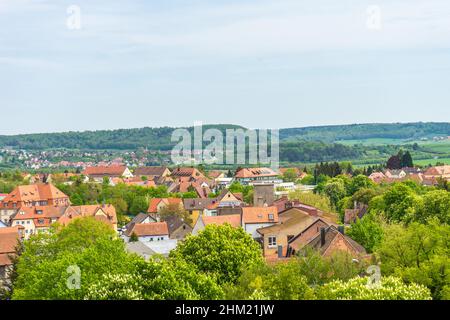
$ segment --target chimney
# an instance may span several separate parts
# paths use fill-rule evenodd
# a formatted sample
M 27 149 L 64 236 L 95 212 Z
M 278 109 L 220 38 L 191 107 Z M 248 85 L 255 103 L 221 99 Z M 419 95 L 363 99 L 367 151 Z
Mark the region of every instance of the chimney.
M 344 236 L 345 232 L 344 226 L 338 226 L 338 231 L 342 234 L 343 234 Z
M 282 245 L 278 245 L 278 258 L 282 258 L 283 256 L 283 247 Z
M 325 244 L 325 238 L 326 232 L 324 227 L 323 227 L 321 228 L 320 229 L 320 234 L 321 246 L 322 248 Z

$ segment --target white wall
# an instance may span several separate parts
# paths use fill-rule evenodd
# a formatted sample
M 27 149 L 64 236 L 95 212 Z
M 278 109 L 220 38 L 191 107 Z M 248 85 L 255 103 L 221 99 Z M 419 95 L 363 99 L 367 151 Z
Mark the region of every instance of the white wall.
M 139 241 L 143 242 L 147 242 L 169 240 L 169 236 L 167 235 L 163 235 L 161 236 L 150 236 L 138 237 Z
M 258 238 L 262 236 L 257 232 L 257 229 L 274 225 L 274 223 L 256 223 L 254 224 L 245 224 L 244 230 L 248 233 L 252 235 L 253 238 Z

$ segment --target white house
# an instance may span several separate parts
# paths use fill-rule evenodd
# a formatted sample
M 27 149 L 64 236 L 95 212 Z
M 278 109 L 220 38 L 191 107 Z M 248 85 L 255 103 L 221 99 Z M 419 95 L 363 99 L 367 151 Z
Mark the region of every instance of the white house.
M 131 238 L 133 234 L 137 236 L 138 240 L 144 243 L 149 242 L 162 241 L 169 240 L 169 231 L 168 226 L 166 222 L 155 222 L 151 223 L 146 223 L 136 224 L 127 230 L 124 235 L 124 238 L 127 242 Z

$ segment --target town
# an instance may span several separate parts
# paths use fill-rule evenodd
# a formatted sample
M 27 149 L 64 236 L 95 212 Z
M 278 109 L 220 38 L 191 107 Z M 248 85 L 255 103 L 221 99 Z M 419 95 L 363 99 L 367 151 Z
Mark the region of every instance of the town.
M 449 198 L 447 183 L 450 179 L 450 166 L 446 165 L 425 168 L 407 167 L 362 173 L 350 168 L 342 169 L 336 164 L 321 163 L 308 172 L 307 168 L 281 168 L 277 171 L 266 167 L 238 167 L 234 173 L 230 170 L 205 170 L 194 167 L 143 166 L 130 168 L 118 161 L 83 167 L 81 172 L 64 172 L 49 174 L 38 174 L 16 173 L 15 179 L 21 180 L 9 193 L 0 195 L 0 281 L 6 293 L 13 288 L 11 276 L 15 262 L 20 255 L 18 243 L 26 243 L 37 236 L 54 232 L 78 219 L 93 219 L 107 225 L 124 244 L 127 252 L 137 255 L 147 261 L 159 256 L 170 259 L 171 253 L 186 241 L 202 235 L 204 230 L 213 227 L 227 226 L 244 231 L 260 249 L 261 258 L 269 265 L 278 265 L 294 260 L 309 252 L 315 252 L 323 259 L 335 259 L 336 255 L 342 253 L 361 266 L 367 266 L 375 261 L 373 238 L 378 234 L 363 234 L 369 232 L 380 232 L 372 225 L 382 217 L 375 217 L 372 199 L 384 189 L 386 193 L 410 192 L 409 186 L 414 185 L 424 193 L 430 194 L 442 188 L 443 206 L 448 205 Z M 121 196 L 107 199 L 102 194 L 115 189 L 120 190 Z M 447 206 L 440 218 L 442 222 L 448 223 L 449 214 Z M 92 196 L 89 190 L 83 196 L 81 188 L 96 190 Z M 433 214 L 426 211 L 418 213 L 417 220 L 423 220 L 422 214 Z M 409 208 L 404 208 L 403 217 L 393 219 L 405 219 Z M 393 218 L 384 214 L 384 219 L 392 222 Z M 2 179 L 8 179 L 8 174 L 3 174 Z

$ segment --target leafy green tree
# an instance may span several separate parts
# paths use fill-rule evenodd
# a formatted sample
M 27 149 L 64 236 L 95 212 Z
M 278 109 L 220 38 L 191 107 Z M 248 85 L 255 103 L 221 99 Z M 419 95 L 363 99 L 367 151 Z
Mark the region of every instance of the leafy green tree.
M 298 177 L 297 178 L 297 173 L 295 169 L 293 168 L 289 168 L 283 173 L 282 177 L 283 181 L 288 182 L 294 182 L 296 181 Z
M 352 178 L 350 183 L 348 187 L 348 195 L 353 195 L 357 192 L 362 189 L 370 189 L 375 187 L 375 183 L 366 176 L 364 175 L 359 175 L 357 176 Z
M 443 190 L 435 190 L 427 193 L 423 195 L 423 207 L 419 207 L 415 212 L 414 220 L 424 223 L 429 219 L 434 217 L 438 218 L 441 223 L 450 224 L 450 192 Z
M 351 228 L 346 233 L 354 240 L 363 246 L 369 253 L 373 251 L 375 247 L 381 243 L 383 234 L 382 220 L 373 213 L 368 213 L 361 219 L 357 219 L 357 221 L 351 225 Z
M 401 166 L 404 167 L 412 167 L 414 166 L 412 157 L 409 151 L 407 151 L 402 155 L 401 162 Z
M 443 290 L 450 285 L 450 248 L 448 244 L 450 243 L 450 226 L 446 224 L 441 224 L 436 218 L 431 220 L 426 224 L 414 222 L 406 226 L 395 224 L 386 226 L 384 232 L 383 240 L 380 245 L 376 248 L 375 252 L 381 261 L 381 269 L 383 274 L 396 276 L 401 278 L 406 282 L 415 282 L 426 286 L 431 290 L 434 299 L 442 299 L 444 295 Z
M 336 208 L 339 201 L 346 196 L 346 194 L 345 185 L 343 181 L 339 179 L 332 179 L 325 184 L 324 192 L 329 198 L 331 202 L 332 206 Z
M 358 277 L 348 281 L 336 280 L 324 285 L 317 290 L 317 298 L 325 300 L 431 300 L 430 291 L 424 286 L 415 283 L 407 284 L 403 283 L 401 279 L 393 277 L 382 277 L 378 285 L 368 285 L 368 278 L 364 277 Z
M 123 241 L 117 238 L 114 231 L 106 224 L 89 217 L 76 219 L 67 226 L 54 229 L 48 234 L 39 234 L 32 237 L 24 243 L 24 250 L 18 261 L 17 268 L 17 278 L 14 285 L 13 299 L 48 299 L 53 300 L 76 299 L 83 299 L 87 293 L 89 286 L 102 278 L 103 274 L 111 273 L 116 274 L 127 273 L 135 269 L 137 258 L 126 253 Z M 75 276 L 78 268 L 80 272 L 80 288 L 69 286 L 71 276 Z
M 149 204 L 147 198 L 144 196 L 136 196 L 133 200 L 131 205 L 129 209 L 130 213 L 134 215 L 137 215 L 138 213 L 147 212 L 147 211 Z
M 262 261 L 262 256 L 260 246 L 241 228 L 234 228 L 228 224 L 220 226 L 209 225 L 196 236 L 191 236 L 177 246 L 177 248 L 170 253 L 171 257 L 179 258 L 183 259 L 189 263 L 195 265 L 200 272 L 215 274 L 220 284 L 229 282 L 234 283 L 240 275 L 244 267 L 248 267 Z

